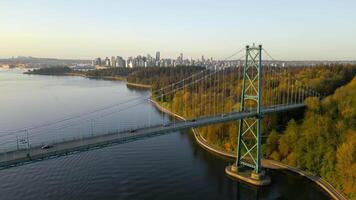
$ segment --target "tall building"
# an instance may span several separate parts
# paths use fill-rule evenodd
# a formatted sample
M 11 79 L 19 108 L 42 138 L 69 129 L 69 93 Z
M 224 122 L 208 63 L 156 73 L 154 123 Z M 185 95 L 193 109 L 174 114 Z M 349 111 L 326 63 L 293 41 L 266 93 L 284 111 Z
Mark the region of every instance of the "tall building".
M 111 67 L 116 67 L 116 60 L 114 56 L 112 56 L 111 59 Z
M 127 63 L 126 63 L 128 68 L 133 68 L 134 64 L 133 63 L 133 59 L 134 58 L 130 57 L 127 59 Z
M 107 56 L 105 59 L 105 65 L 106 67 L 110 67 L 111 65 L 110 60 Z
M 156 53 L 155 66 L 160 66 L 160 53 L 158 50 Z
M 95 59 L 94 65 L 101 66 L 102 64 L 101 58 L 99 57 Z
M 160 52 L 158 50 L 156 53 L 156 61 L 160 61 Z
M 116 60 L 116 67 L 126 67 L 126 63 L 124 59 L 122 58 L 123 57 L 117 56 L 115 62 Z

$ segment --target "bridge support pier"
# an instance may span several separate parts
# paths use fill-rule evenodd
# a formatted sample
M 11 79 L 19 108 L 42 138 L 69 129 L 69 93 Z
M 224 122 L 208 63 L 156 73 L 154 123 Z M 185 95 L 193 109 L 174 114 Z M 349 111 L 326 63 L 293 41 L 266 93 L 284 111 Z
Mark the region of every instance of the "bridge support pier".
M 226 167 L 225 171 L 228 175 L 246 182 L 257 186 L 268 185 L 271 181 L 270 179 L 261 168 L 261 134 L 262 106 L 262 46 L 260 45 L 257 47 L 253 45 L 252 47 L 246 46 L 246 55 L 245 64 L 243 70 L 243 82 L 240 105 L 240 111 L 245 112 L 251 109 L 256 110 L 256 116 L 240 120 L 239 125 L 239 130 L 237 144 L 237 156 L 236 163 L 231 166 Z
M 235 179 L 240 180 L 244 182 L 248 183 L 255 186 L 265 186 L 270 184 L 271 182 L 271 180 L 269 176 L 265 174 L 265 170 L 264 172 L 262 169 L 260 173 L 256 173 L 253 169 L 243 166 L 237 167 L 236 164 L 232 164 L 234 165 L 227 166 L 225 169 L 225 173 L 229 176 Z

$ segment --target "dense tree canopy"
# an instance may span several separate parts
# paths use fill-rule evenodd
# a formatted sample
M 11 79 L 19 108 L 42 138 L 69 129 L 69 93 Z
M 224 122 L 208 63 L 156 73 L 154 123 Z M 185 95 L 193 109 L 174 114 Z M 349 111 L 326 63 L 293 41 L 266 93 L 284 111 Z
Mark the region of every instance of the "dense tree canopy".
M 266 142 L 265 152 L 266 156 L 314 173 L 326 179 L 344 192 L 352 199 L 356 198 L 356 102 L 356 76 L 350 83 L 337 89 L 334 94 L 327 97 L 321 101 L 315 98 L 309 98 L 306 102 L 308 106 L 304 119 L 298 125 L 294 120 L 290 120 L 285 131 L 281 132 L 277 137 L 275 133 L 268 136 L 267 141 L 274 140 L 274 143 Z M 276 148 L 275 138 L 278 138 L 278 148 Z
M 30 74 L 47 75 L 66 75 L 64 74 L 72 72 L 72 69 L 66 66 L 56 66 L 52 67 L 44 68 L 35 69 L 31 71 L 25 72 L 25 74 Z
M 196 66 L 178 66 L 176 67 L 156 67 L 138 68 L 132 73 L 127 76 L 127 81 L 132 83 L 136 83 L 152 85 L 154 89 L 157 89 L 176 82 L 181 80 L 186 77 L 203 70 L 204 68 Z
M 84 73 L 88 76 L 91 77 L 98 77 L 96 78 L 105 77 L 113 77 L 117 76 L 121 77 L 125 77 L 134 72 L 140 69 L 138 68 L 131 68 L 115 67 L 111 67 L 113 68 L 100 69 L 94 70 L 90 70 Z

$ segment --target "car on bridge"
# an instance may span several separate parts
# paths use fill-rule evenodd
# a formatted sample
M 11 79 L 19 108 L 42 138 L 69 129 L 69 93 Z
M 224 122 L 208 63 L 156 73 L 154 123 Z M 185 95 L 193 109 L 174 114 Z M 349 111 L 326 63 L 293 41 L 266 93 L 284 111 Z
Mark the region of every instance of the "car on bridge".
M 44 149 L 49 149 L 54 147 L 55 146 L 50 144 L 46 144 L 42 146 L 41 149 L 46 150 Z

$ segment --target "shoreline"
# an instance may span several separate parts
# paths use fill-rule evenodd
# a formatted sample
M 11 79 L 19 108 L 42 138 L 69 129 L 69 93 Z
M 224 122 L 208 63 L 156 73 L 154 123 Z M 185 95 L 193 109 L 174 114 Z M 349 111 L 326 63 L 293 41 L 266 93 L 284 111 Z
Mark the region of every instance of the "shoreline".
M 65 73 L 64 76 L 78 76 L 91 79 L 99 79 L 104 80 L 125 81 L 126 83 L 126 78 L 121 76 L 89 76 L 83 73 Z
M 127 82 L 127 80 L 125 80 L 127 86 L 139 87 L 140 88 L 150 89 L 153 87 L 151 85 L 143 84 L 135 83 Z
M 291 172 L 295 173 L 308 179 L 315 183 L 328 194 L 333 198 L 339 200 L 346 200 L 346 198 L 337 190 L 329 183 L 321 178 L 310 173 L 291 166 L 285 164 L 277 161 L 266 159 L 262 159 L 261 162 L 262 167 L 271 169 L 280 170 L 287 170 Z M 232 159 L 236 159 L 237 156 L 231 152 L 215 147 L 207 142 L 193 127 L 192 130 L 195 140 L 198 144 L 200 146 L 204 149 L 211 153 L 224 157 Z M 151 98 L 148 100 L 151 101 L 156 108 L 165 113 L 182 120 L 185 121 L 187 120 L 184 117 L 177 114 L 160 105 L 160 104 Z
M 91 79 L 109 80 L 114 81 L 120 81 L 125 82 L 127 86 L 129 86 L 146 89 L 151 89 L 152 87 L 151 85 L 136 83 L 132 83 L 127 81 L 126 77 L 122 76 L 89 76 L 82 73 L 67 73 L 63 75 L 66 76 L 78 76 Z
M 127 86 L 129 86 L 146 89 L 151 89 L 152 87 L 151 85 L 145 84 L 136 83 L 128 82 L 126 78 L 127 77 L 121 76 L 88 76 L 84 74 L 80 73 L 67 73 L 64 75 L 69 76 L 78 76 L 87 78 L 92 79 L 108 80 L 115 81 L 120 81 L 125 82 Z

